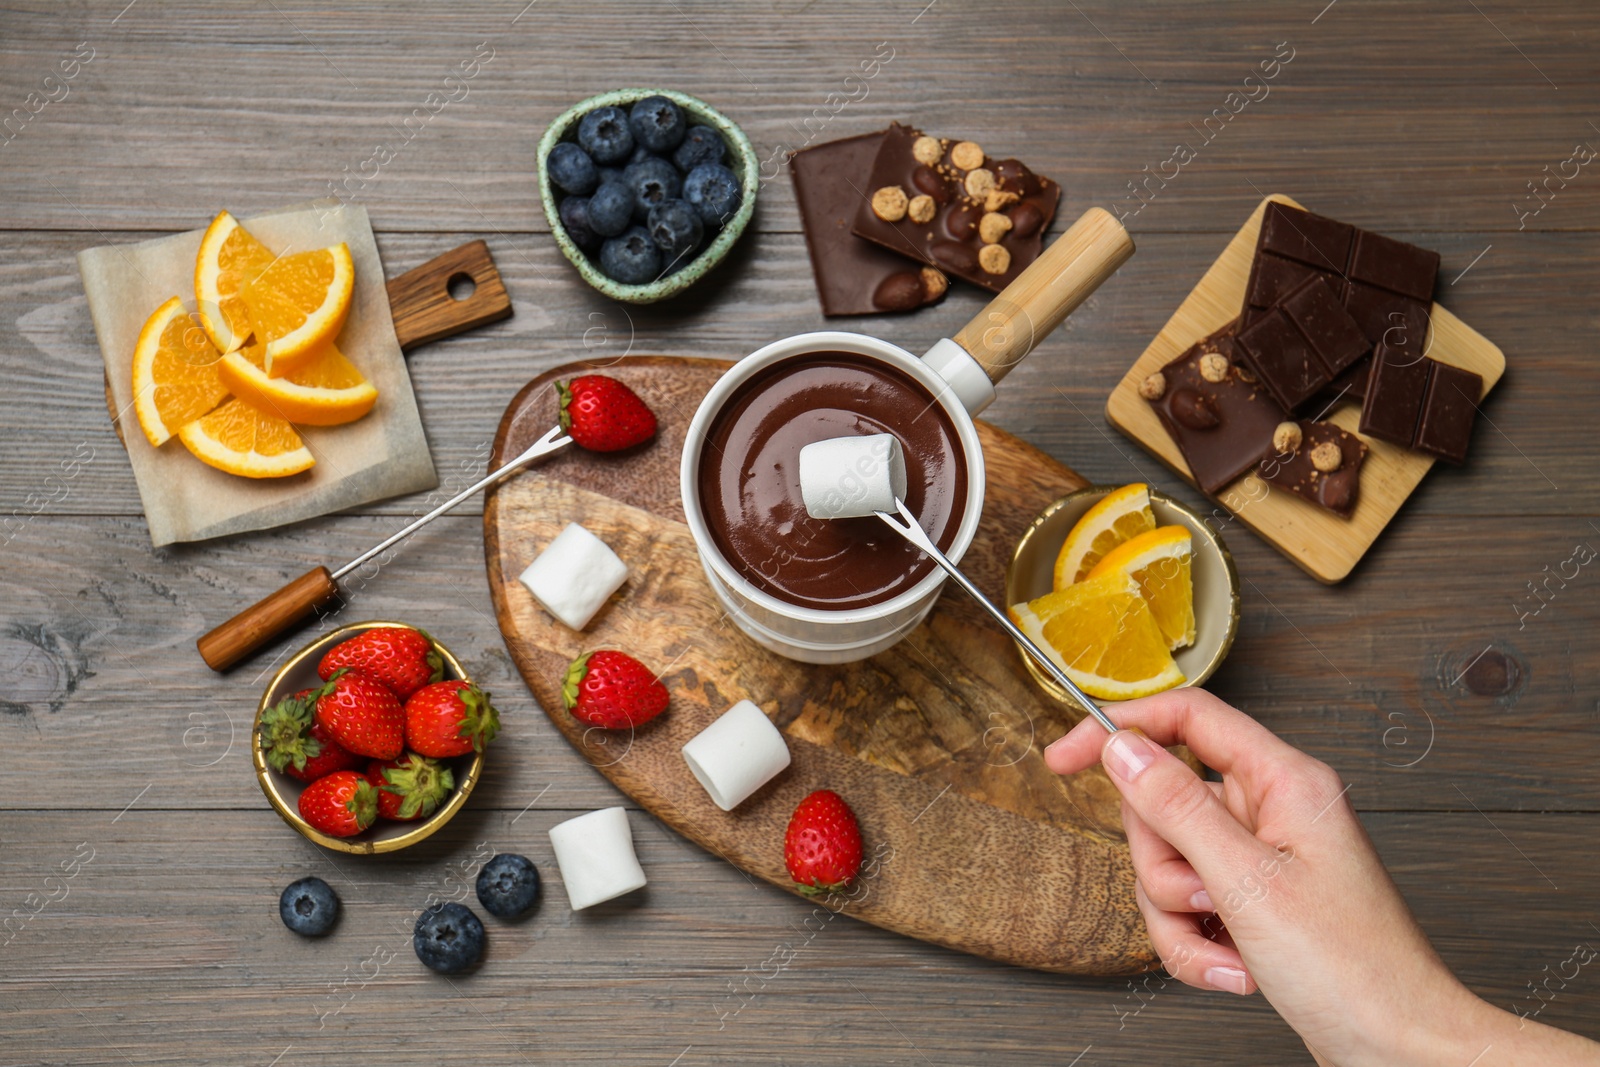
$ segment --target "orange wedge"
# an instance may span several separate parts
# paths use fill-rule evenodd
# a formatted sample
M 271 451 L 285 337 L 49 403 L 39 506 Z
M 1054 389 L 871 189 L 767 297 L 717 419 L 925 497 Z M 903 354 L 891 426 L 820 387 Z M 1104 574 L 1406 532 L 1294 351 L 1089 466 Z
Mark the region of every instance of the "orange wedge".
M 1097 563 L 1117 545 L 1156 528 L 1147 487 L 1144 483 L 1133 483 L 1110 492 L 1084 514 L 1070 531 L 1057 557 L 1054 573 L 1054 589 L 1059 591 L 1086 578 Z
M 204 463 L 228 473 L 251 478 L 281 477 L 299 473 L 313 466 L 314 458 L 294 429 L 287 421 L 259 410 L 242 400 L 235 398 L 181 428 L 178 435 L 186 447 Z
M 177 428 L 211 411 L 226 397 L 227 389 L 220 381 L 218 367 L 220 354 L 184 309 L 180 297 L 173 296 L 152 314 L 140 332 L 133 357 L 132 376 L 134 406 L 139 424 L 153 446 L 159 447 L 172 437 Z
M 261 410 L 297 424 L 326 426 L 353 422 L 368 413 L 378 399 L 378 391 L 331 342 L 306 365 L 282 377 L 271 377 L 265 372 L 263 346 L 253 344 L 223 357 L 219 365 L 221 380 L 230 392 Z
M 1091 581 L 1103 575 L 1120 572 L 1134 579 L 1169 649 L 1191 645 L 1195 639 L 1195 621 L 1191 572 L 1192 548 L 1190 531 L 1182 525 L 1168 525 L 1135 537 L 1116 547 L 1097 563 L 1086 580 Z
M 1114 571 L 1010 608 L 1011 619 L 1089 695 L 1105 700 L 1125 700 L 1157 693 L 1183 684 L 1186 680 L 1173 659 L 1136 582 L 1122 571 Z
M 195 268 L 195 294 L 201 322 L 212 343 L 223 353 L 236 351 L 251 335 L 249 316 L 241 296 L 244 286 L 269 266 L 275 258 L 272 252 L 239 224 L 227 211 L 216 216 L 203 236 Z
M 338 334 L 348 313 L 353 293 L 354 266 L 346 243 L 335 246 L 280 256 L 253 278 L 245 281 L 241 293 L 256 343 L 265 345 L 265 368 L 272 376 L 284 376 L 314 360 Z

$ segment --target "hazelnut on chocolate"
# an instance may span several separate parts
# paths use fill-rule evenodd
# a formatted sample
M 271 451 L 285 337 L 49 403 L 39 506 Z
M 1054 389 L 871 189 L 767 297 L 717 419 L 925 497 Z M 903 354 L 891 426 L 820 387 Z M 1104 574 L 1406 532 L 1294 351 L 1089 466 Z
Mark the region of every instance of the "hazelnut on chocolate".
M 997 244 L 1012 228 L 1012 221 L 1004 215 L 991 211 L 980 218 L 978 229 L 979 235 L 982 241 L 987 244 Z
M 1149 375 L 1140 383 L 1138 390 L 1141 397 L 1147 400 L 1159 400 L 1166 392 L 1166 378 L 1162 372 L 1158 371 Z
M 920 272 L 920 276 L 926 302 L 932 303 L 942 297 L 948 289 L 949 285 L 948 279 L 943 273 L 932 267 L 923 267 Z
M 1009 251 L 999 244 L 985 244 L 978 253 L 977 257 L 979 265 L 986 273 L 995 274 L 1005 274 L 1009 268 L 1011 257 Z
M 886 311 L 906 311 L 920 306 L 925 300 L 925 285 L 922 277 L 916 272 L 908 270 L 891 274 L 880 282 L 872 296 L 873 306 Z
M 1021 202 L 1009 212 L 1016 236 L 1023 238 L 1029 237 L 1039 229 L 1043 221 L 1042 211 L 1030 202 Z
M 1016 193 L 997 188 L 991 190 L 986 194 L 984 206 L 986 211 L 997 212 L 1010 205 L 1017 202 L 1020 198 Z
M 950 151 L 951 162 L 957 167 L 969 171 L 983 167 L 985 155 L 983 149 L 977 143 L 970 141 L 964 141 L 956 144 Z
M 1343 462 L 1343 450 L 1337 442 L 1331 441 L 1325 441 L 1312 448 L 1310 455 L 1310 461 L 1315 470 L 1324 473 L 1330 473 L 1339 469 Z
M 1220 424 L 1221 419 L 1213 401 L 1193 388 L 1185 387 L 1175 390 L 1169 405 L 1169 410 L 1173 418 L 1182 425 L 1193 430 L 1208 430 Z
M 875 191 L 871 199 L 871 207 L 875 215 L 884 221 L 895 222 L 905 217 L 908 205 L 906 194 L 899 186 L 886 186 Z
M 906 213 L 913 222 L 924 224 L 932 220 L 936 212 L 936 205 L 932 196 L 924 194 L 911 198 L 906 209 Z
M 1210 352 L 1201 356 L 1198 366 L 1201 377 L 1205 380 L 1212 383 L 1219 383 L 1227 379 L 1230 368 L 1230 360 L 1219 352 Z
M 1303 433 L 1298 423 L 1291 421 L 1285 421 L 1278 424 L 1273 433 L 1272 440 L 1272 446 L 1275 452 L 1280 455 L 1297 453 L 1300 448 L 1303 440 Z
M 937 164 L 943 158 L 943 146 L 938 138 L 924 135 L 916 139 L 911 148 L 913 157 L 920 163 L 930 166 Z
M 996 180 L 992 172 L 982 167 L 969 171 L 964 181 L 964 188 L 968 195 L 977 200 L 985 200 L 988 194 L 996 185 Z

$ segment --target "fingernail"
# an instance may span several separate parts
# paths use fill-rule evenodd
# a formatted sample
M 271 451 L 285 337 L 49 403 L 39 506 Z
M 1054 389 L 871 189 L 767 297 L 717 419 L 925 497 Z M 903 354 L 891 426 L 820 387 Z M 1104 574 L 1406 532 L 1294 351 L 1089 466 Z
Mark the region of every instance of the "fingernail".
M 1119 731 L 1110 738 L 1103 752 L 1103 761 L 1111 773 L 1124 781 L 1131 782 L 1153 762 L 1155 757 L 1148 742 L 1141 737 L 1130 736 L 1131 731 Z
M 1204 913 L 1212 913 L 1216 911 L 1215 907 L 1207 891 L 1203 888 L 1192 895 L 1189 902 L 1192 910 Z
M 1243 969 L 1217 966 L 1206 969 L 1203 975 L 1205 983 L 1214 989 L 1246 996 L 1248 988 L 1248 976 Z

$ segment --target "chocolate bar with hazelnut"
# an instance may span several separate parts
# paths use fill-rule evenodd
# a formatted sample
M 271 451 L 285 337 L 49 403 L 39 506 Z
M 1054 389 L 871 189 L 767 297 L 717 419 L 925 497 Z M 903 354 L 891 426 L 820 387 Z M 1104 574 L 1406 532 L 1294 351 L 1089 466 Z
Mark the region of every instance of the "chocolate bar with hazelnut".
M 1196 344 L 1141 383 L 1139 389 L 1181 451 L 1194 480 L 1205 493 L 1213 495 L 1253 467 L 1270 446 L 1274 428 L 1287 417 L 1263 385 L 1246 374 L 1237 359 L 1232 323 Z
M 792 154 L 789 164 L 807 247 L 824 316 L 847 316 L 909 311 L 940 301 L 948 288 L 948 280 L 934 268 L 922 267 L 851 234 L 858 203 L 885 134 L 881 131 L 811 146 Z
M 993 160 L 977 142 L 925 136 L 917 130 L 894 123 L 884 134 L 869 176 L 859 193 L 853 233 L 890 250 L 998 293 L 1040 255 L 1044 235 L 1053 220 L 1062 191 L 1056 182 L 1037 175 L 1016 159 Z
M 1352 514 L 1359 498 L 1359 476 L 1368 448 L 1358 437 L 1331 423 L 1300 420 L 1296 422 L 1286 421 L 1274 430 L 1270 454 L 1261 460 L 1257 473 L 1269 485 L 1286 490 L 1345 518 Z

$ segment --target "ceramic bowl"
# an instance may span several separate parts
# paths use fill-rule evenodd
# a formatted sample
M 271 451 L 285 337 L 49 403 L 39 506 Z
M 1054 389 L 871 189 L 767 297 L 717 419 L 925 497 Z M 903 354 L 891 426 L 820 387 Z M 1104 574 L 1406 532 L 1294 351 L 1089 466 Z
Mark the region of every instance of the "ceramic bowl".
M 1196 622 L 1196 643 L 1174 652 L 1174 658 L 1190 685 L 1202 685 L 1222 663 L 1232 646 L 1240 619 L 1239 581 L 1233 558 L 1219 535 L 1197 513 L 1171 497 L 1152 489 L 1149 493 L 1157 525 L 1184 525 L 1191 532 L 1193 557 L 1191 566 Z M 1119 486 L 1088 486 L 1048 505 L 1026 530 L 1016 546 L 1006 576 L 1006 605 L 1028 601 L 1051 592 L 1055 560 L 1072 527 L 1090 507 Z M 1047 695 L 1078 715 L 1088 713 L 1018 645 L 1018 652 L 1034 680 Z
M 759 160 L 755 149 L 740 128 L 720 112 L 695 97 L 665 89 L 632 88 L 610 91 L 579 102 L 551 123 L 538 144 L 536 162 L 542 204 L 554 238 L 563 253 L 589 285 L 615 300 L 644 305 L 666 299 L 686 290 L 720 263 L 745 229 L 752 217 L 759 184 Z M 640 285 L 621 283 L 606 276 L 592 258 L 569 239 L 558 213 L 560 199 L 566 197 L 549 180 L 546 167 L 549 152 L 561 141 L 575 141 L 578 122 L 585 114 L 598 107 L 614 105 L 626 108 L 639 100 L 657 95 L 670 99 L 685 111 L 691 124 L 711 126 L 721 134 L 729 152 L 728 166 L 738 177 L 745 193 L 740 208 L 709 244 L 681 269 L 656 281 Z
M 332 647 L 364 631 L 381 627 L 415 628 L 401 622 L 368 621 L 347 625 L 324 635 L 294 654 L 280 669 L 262 693 L 252 732 L 252 759 L 258 781 L 266 797 L 284 821 L 308 839 L 331 850 L 360 855 L 393 852 L 422 841 L 444 826 L 464 805 L 482 773 L 485 754 L 481 752 L 447 761 L 455 775 L 456 787 L 445 803 L 426 819 L 407 823 L 379 819 L 370 829 L 352 838 L 333 838 L 313 828 L 299 815 L 298 802 L 306 783 L 276 771 L 268 765 L 260 741 L 261 714 L 282 699 L 308 687 L 322 684 L 315 669 L 323 656 Z M 444 662 L 443 678 L 471 681 L 454 655 L 435 639 L 434 644 Z

